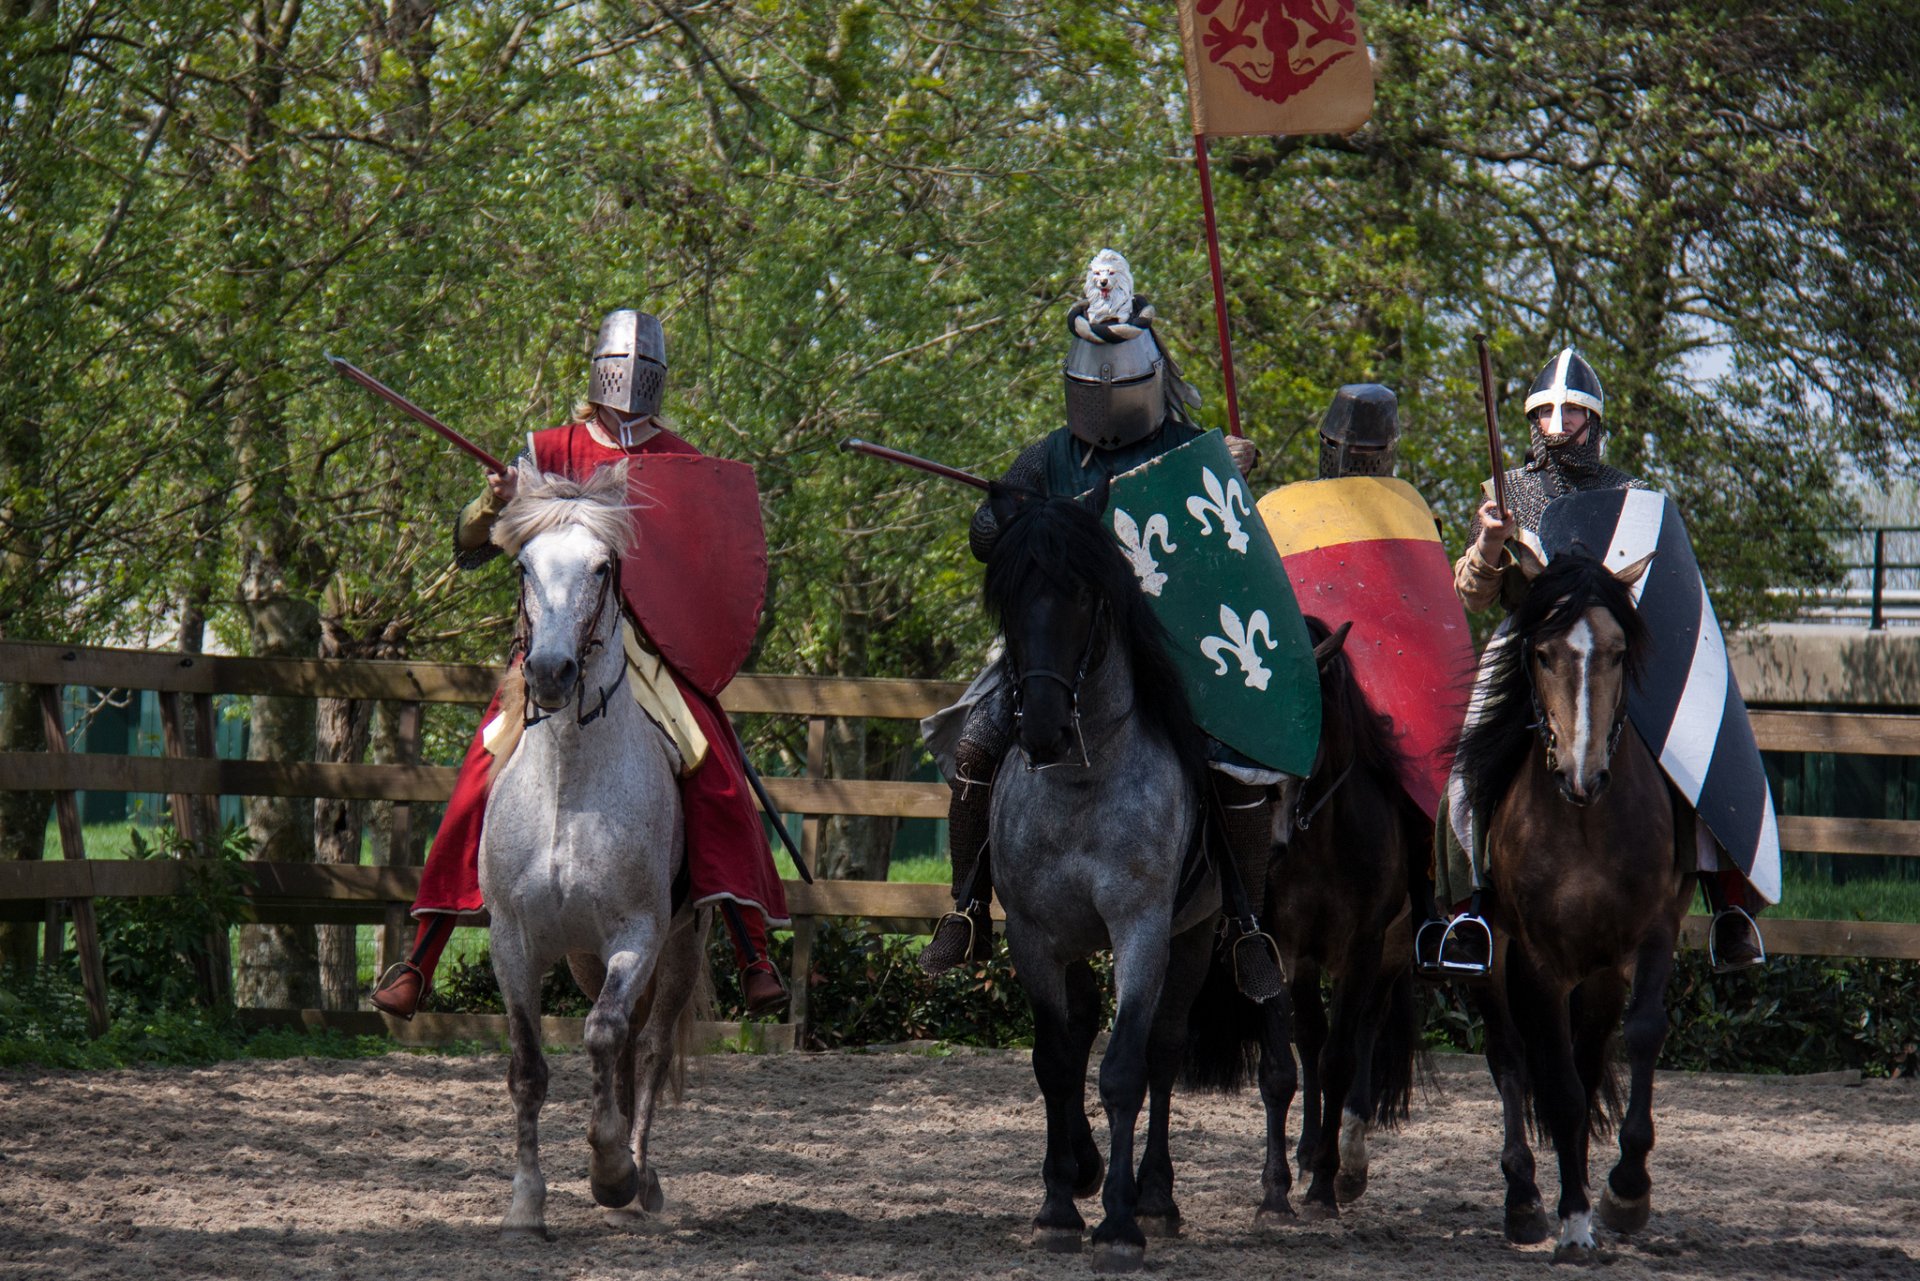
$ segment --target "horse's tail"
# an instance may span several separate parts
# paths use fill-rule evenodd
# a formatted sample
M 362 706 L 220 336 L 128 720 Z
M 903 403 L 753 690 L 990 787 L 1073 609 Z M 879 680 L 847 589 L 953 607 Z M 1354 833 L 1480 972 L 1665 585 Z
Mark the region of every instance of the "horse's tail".
M 692 988 L 677 1015 L 671 1033 L 670 1060 L 667 1083 L 672 1101 L 678 1103 L 684 1101 L 689 1062 L 698 1048 L 697 1025 L 712 1018 L 715 1003 L 710 964 L 705 963 L 712 908 L 698 909 L 694 927 L 697 955 L 702 959 L 694 968 L 695 976 Z
M 1183 1086 L 1201 1092 L 1234 1093 L 1256 1078 L 1264 1017 L 1258 1005 L 1240 993 L 1225 953 L 1216 948 L 1202 985 L 1189 1009 L 1186 1053 L 1182 1068 Z
M 1391 982 L 1382 1021 L 1376 1035 L 1371 1068 L 1375 1124 L 1394 1131 L 1409 1117 L 1411 1098 L 1417 1078 L 1432 1078 L 1430 1057 L 1421 1036 L 1420 1019 L 1411 966 L 1403 966 Z

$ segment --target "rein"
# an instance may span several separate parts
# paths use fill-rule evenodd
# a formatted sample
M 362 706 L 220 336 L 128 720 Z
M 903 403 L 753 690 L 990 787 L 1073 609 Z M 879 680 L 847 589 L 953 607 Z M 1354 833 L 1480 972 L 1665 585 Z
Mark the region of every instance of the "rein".
M 1049 668 L 1036 668 L 1023 671 L 1013 659 L 1012 645 L 1008 649 L 1009 666 L 1013 684 L 1012 698 L 1016 737 L 1024 716 L 1024 683 L 1030 679 L 1050 679 L 1065 687 L 1069 695 L 1071 727 L 1080 749 L 1080 760 L 1076 762 L 1058 762 L 1048 765 L 1035 766 L 1029 759 L 1026 767 L 1029 773 L 1063 764 L 1071 764 L 1083 768 L 1091 764 L 1083 733 L 1080 705 L 1080 690 L 1088 672 L 1106 620 L 1107 602 L 1103 599 L 1098 603 L 1074 674 L 1071 679 Z
M 584 727 L 604 714 L 614 690 L 621 682 L 617 679 L 600 690 L 598 701 L 592 712 L 586 711 L 584 702 L 587 660 L 606 645 L 599 635 L 614 583 L 619 575 L 619 560 L 616 555 L 610 560 L 607 573 L 603 576 L 595 608 L 584 628 L 584 638 L 576 643 L 576 675 L 574 690 L 576 725 Z M 531 639 L 531 630 L 526 610 L 523 568 L 520 580 L 515 631 L 509 654 L 509 665 L 525 658 Z M 532 715 L 535 703 L 528 696 L 523 713 L 523 732 L 553 717 L 551 711 Z

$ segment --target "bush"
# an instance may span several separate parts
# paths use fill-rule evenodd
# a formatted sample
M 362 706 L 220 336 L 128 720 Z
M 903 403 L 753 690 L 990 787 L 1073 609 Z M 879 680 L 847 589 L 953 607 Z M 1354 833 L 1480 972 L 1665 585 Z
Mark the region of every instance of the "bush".
M 1877 1077 L 1912 1070 L 1920 1034 L 1920 961 L 1779 956 L 1760 967 L 1731 975 L 1714 976 L 1703 952 L 1681 952 L 1668 988 L 1669 1031 L 1658 1066 L 1668 1069 L 1765 1073 L 1807 1073 L 1853 1068 Z M 1428 1044 L 1435 1048 L 1484 1053 L 1484 1039 L 1459 986 L 1428 990 L 1424 1012 Z

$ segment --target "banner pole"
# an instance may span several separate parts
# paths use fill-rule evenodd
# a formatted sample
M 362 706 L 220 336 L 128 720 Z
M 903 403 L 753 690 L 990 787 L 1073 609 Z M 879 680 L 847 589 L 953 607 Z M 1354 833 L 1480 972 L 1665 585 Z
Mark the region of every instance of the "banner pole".
M 1199 176 L 1215 306 L 1217 328 L 1230 433 L 1237 437 L 1242 436 L 1231 350 L 1223 272 L 1210 174 L 1207 138 L 1205 134 L 1195 134 L 1194 139 L 1196 160 Z

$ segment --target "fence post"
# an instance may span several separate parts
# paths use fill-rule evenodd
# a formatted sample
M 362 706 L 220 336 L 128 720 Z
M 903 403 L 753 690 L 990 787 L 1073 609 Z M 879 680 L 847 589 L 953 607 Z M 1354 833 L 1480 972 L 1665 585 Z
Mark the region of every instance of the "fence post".
M 408 935 L 411 918 L 406 905 L 390 902 L 386 906 L 380 938 L 376 981 L 394 964 L 407 956 L 410 946 Z M 391 804 L 386 862 L 389 867 L 404 867 L 412 864 L 412 833 L 413 803 L 397 800 Z M 413 765 L 419 763 L 423 722 L 423 704 L 417 700 L 398 704 L 395 721 L 399 763 Z
M 1886 569 L 1885 543 L 1886 529 L 1877 527 L 1874 531 L 1874 559 L 1873 568 L 1870 630 L 1884 630 L 1883 600 Z
M 790 995 L 789 1020 L 794 1029 L 794 1049 L 805 1048 L 810 1014 L 810 994 L 813 952 L 817 923 L 813 917 L 796 915 L 793 924 L 793 950 L 789 977 Z M 809 718 L 806 766 L 806 777 L 819 778 L 825 774 L 827 721 L 824 717 Z M 802 855 L 809 867 L 817 870 L 820 865 L 818 855 L 821 827 L 820 817 L 809 815 L 803 818 L 801 844 Z
M 169 793 L 168 800 L 170 817 L 176 832 L 194 850 L 197 857 L 209 858 L 212 834 L 204 830 L 194 798 L 182 793 Z M 181 695 L 174 691 L 160 691 L 159 696 L 165 757 L 178 759 L 188 757 L 181 715 Z
M 109 1029 L 105 971 L 92 898 L 75 898 L 69 902 L 88 1010 L 89 1034 L 98 1038 Z M 55 805 L 65 859 L 85 861 L 84 837 L 75 792 L 69 789 L 55 792 Z M 48 752 L 59 756 L 69 752 L 59 686 L 40 686 L 39 694 Z

